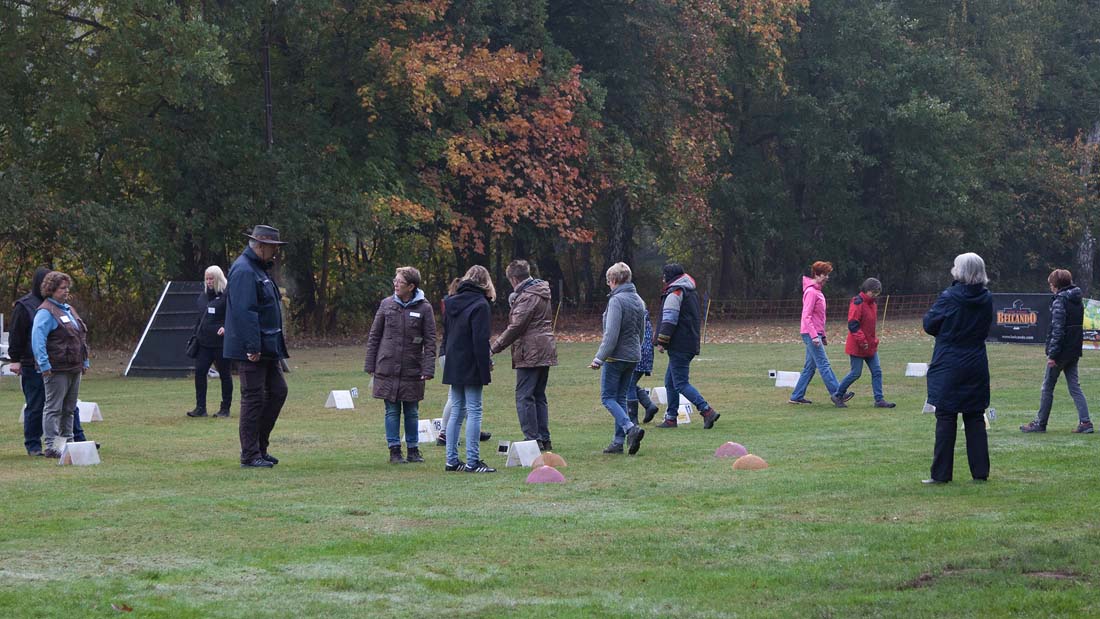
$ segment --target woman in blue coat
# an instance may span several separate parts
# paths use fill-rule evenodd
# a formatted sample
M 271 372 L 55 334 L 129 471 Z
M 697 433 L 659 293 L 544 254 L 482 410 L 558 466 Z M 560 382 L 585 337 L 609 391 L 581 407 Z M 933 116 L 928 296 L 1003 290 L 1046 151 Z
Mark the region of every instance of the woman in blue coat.
M 985 343 L 993 318 L 992 295 L 985 286 L 988 282 L 983 259 L 975 253 L 965 253 L 956 257 L 951 273 L 955 281 L 942 293 L 923 319 L 924 331 L 936 338 L 934 351 L 927 375 L 927 402 L 935 407 L 936 425 L 934 454 L 930 479 L 923 480 L 927 485 L 951 482 L 958 413 L 963 416 L 969 466 L 973 479 L 983 481 L 988 477 L 990 465 L 983 414 L 990 402 L 990 378 Z

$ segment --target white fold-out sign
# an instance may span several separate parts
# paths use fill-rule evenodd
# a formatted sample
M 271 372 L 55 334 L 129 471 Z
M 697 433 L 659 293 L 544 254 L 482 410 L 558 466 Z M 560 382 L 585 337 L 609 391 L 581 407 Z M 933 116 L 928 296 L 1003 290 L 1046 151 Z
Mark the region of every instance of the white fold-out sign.
M 334 390 L 329 392 L 325 406 L 326 408 L 347 409 L 354 409 L 354 405 L 350 390 Z

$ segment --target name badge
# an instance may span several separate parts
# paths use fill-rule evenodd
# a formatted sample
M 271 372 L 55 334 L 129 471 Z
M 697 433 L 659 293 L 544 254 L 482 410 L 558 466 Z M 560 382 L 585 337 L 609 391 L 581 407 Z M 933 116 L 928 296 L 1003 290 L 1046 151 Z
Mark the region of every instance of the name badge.
M 410 312 L 409 315 L 414 318 L 420 318 L 421 316 L 421 314 L 417 312 Z
M 215 308 L 213 307 L 208 307 L 207 309 L 207 313 L 210 314 L 215 314 Z
M 62 315 L 60 319 L 62 323 L 67 324 L 71 322 L 71 321 L 68 316 Z

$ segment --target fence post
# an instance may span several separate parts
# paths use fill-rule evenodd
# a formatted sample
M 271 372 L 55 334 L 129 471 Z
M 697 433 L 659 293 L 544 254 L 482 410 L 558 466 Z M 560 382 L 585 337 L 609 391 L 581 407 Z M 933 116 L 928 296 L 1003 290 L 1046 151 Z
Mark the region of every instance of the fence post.
M 888 293 L 884 306 L 882 322 L 882 327 L 881 331 L 885 334 L 886 319 L 890 300 L 890 296 Z

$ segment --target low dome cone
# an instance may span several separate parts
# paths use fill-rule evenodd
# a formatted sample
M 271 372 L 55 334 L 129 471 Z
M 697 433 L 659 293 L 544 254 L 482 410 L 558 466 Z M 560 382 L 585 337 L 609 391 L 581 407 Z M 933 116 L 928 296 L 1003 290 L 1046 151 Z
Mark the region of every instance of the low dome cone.
M 768 464 L 760 457 L 752 454 L 748 454 L 736 459 L 731 467 L 735 470 L 760 470 L 768 468 Z
M 566 460 L 559 455 L 549 451 L 541 454 L 532 462 L 532 468 L 537 468 L 540 466 L 548 466 L 557 468 L 561 468 L 567 466 Z
M 747 448 L 736 442 L 726 442 L 718 448 L 715 453 L 715 457 L 720 458 L 739 458 L 748 454 Z
M 566 481 L 563 475 L 553 467 L 549 466 L 541 466 L 536 468 L 527 476 L 526 483 L 530 484 L 545 483 L 563 483 Z

